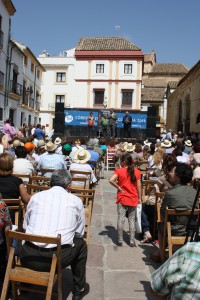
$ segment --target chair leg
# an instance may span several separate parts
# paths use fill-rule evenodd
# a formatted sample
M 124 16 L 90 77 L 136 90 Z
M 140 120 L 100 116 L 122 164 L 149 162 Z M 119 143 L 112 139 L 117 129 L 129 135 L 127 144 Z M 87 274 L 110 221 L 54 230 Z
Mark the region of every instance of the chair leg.
M 2 290 L 1 296 L 1 300 L 6 300 L 6 297 L 8 288 L 10 273 L 12 266 L 13 259 L 14 257 L 14 250 L 15 252 L 14 248 L 11 248 L 8 260 L 6 271 L 5 277 Z
M 57 259 L 56 255 L 54 253 L 53 257 L 51 267 L 49 280 L 47 290 L 46 296 L 45 300 L 50 300 L 51 298 L 54 281 L 54 278 L 56 269 Z

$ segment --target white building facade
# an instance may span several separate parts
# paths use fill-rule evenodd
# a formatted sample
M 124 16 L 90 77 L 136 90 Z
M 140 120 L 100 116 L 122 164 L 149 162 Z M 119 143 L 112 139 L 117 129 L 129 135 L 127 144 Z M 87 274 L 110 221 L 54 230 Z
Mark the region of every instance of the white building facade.
M 134 111 L 140 111 L 141 103 L 141 91 L 142 77 L 143 59 L 144 55 L 140 48 L 125 39 L 116 37 L 104 37 L 100 38 L 81 38 L 76 48 L 66 52 L 66 57 L 50 57 L 44 53 L 37 58 L 47 71 L 43 73 L 42 88 L 41 112 L 40 114 L 42 122 L 47 124 L 51 127 L 53 123 L 53 119 L 55 111 L 55 103 L 64 102 L 65 108 L 92 109 L 112 108 L 116 109 Z

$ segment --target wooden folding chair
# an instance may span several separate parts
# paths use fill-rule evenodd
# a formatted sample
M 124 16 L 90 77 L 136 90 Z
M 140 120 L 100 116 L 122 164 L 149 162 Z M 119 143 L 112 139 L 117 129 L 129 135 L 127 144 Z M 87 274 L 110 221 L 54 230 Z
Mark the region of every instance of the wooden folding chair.
M 165 260 L 165 250 L 167 245 L 167 241 L 168 241 L 168 245 L 169 257 L 171 257 L 173 253 L 173 246 L 175 245 L 180 246 L 184 245 L 185 241 L 186 235 L 182 236 L 173 236 L 171 232 L 171 224 L 169 218 L 171 216 L 188 216 L 188 219 L 191 214 L 192 210 L 186 210 L 182 211 L 173 209 L 166 208 L 164 224 L 163 239 L 163 251 L 161 254 L 161 259 L 163 263 Z M 193 213 L 194 216 L 199 216 L 200 214 L 200 209 L 195 209 Z
M 23 225 L 23 204 L 20 198 L 18 199 L 1 199 L 8 207 L 9 211 L 14 211 L 15 215 L 14 218 L 15 216 L 14 224 L 17 226 L 18 230 L 22 230 Z
M 29 182 L 30 176 L 29 174 L 23 174 L 13 173 L 13 175 L 17 177 L 22 179 L 25 185 L 26 184 Z
M 154 177 L 155 175 L 149 172 L 153 171 L 152 172 L 154 173 L 157 168 L 155 167 L 147 167 L 146 170 L 146 178 L 147 180 L 151 178 L 149 177 Z
M 50 186 L 43 186 L 32 184 L 27 184 L 27 191 L 29 195 L 33 195 L 38 192 L 50 189 Z
M 69 191 L 70 192 L 78 197 L 83 201 L 85 214 L 86 223 L 85 234 L 85 238 L 87 245 L 89 244 L 90 232 L 90 227 L 92 215 L 93 206 L 95 193 L 95 189 L 82 189 L 70 188 Z
M 30 176 L 29 180 L 29 184 L 32 184 L 42 186 L 50 186 L 50 178 L 48 177 L 36 175 L 31 175 L 33 176 Z
M 155 239 L 157 226 L 157 222 L 161 222 L 160 207 L 161 202 L 165 195 L 165 192 L 156 192 L 155 197 L 156 195 L 155 206 L 154 216 L 153 233 L 153 239 Z
M 72 177 L 71 182 L 71 188 L 84 189 L 86 188 L 87 178 L 85 177 Z
M 84 171 L 74 170 L 70 170 L 70 173 L 72 178 L 85 177 L 87 178 L 86 187 L 88 189 L 90 188 L 91 176 L 91 172 L 89 171 Z
M 60 234 L 56 237 L 43 236 L 27 234 L 13 231 L 6 229 L 6 238 L 8 253 L 8 262 L 2 291 L 1 296 L 1 300 L 6 300 L 6 296 L 8 287 L 10 280 L 12 282 L 12 286 L 14 299 L 22 299 L 18 295 L 18 291 L 25 290 L 27 291 L 46 294 L 46 300 L 50 300 L 51 298 L 53 286 L 56 281 L 58 286 L 58 300 L 62 300 L 62 285 L 61 278 L 62 274 L 61 263 L 61 236 Z M 49 244 L 55 244 L 57 247 L 57 253 L 53 255 L 51 265 L 50 272 L 45 272 L 35 271 L 31 269 L 23 267 L 20 262 L 19 257 L 20 254 L 18 252 L 18 260 L 16 259 L 15 254 L 15 250 L 12 246 L 12 239 L 16 239 L 20 244 L 22 241 L 37 242 Z M 31 286 L 23 285 L 23 283 L 37 285 L 46 287 L 46 291 L 41 289 L 35 288 L 35 289 Z M 20 252 L 20 247 L 18 247 L 18 251 Z M 21 283 L 18 286 L 17 283 Z
M 146 195 L 147 197 L 150 192 L 152 188 L 153 189 L 155 184 L 159 181 L 155 180 L 142 180 L 142 196 L 144 199 Z

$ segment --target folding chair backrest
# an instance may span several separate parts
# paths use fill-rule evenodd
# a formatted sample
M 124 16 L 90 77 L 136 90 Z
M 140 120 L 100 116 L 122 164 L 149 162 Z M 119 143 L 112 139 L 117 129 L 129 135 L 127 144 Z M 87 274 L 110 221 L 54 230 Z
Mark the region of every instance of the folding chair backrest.
M 89 171 L 71 170 L 70 169 L 70 173 L 72 178 L 85 177 L 87 178 L 86 188 L 89 188 L 91 180 L 91 172 Z
M 8 207 L 9 211 L 14 211 L 15 215 L 14 216 L 14 223 L 18 228 L 20 231 L 22 228 L 23 218 L 23 214 L 22 212 L 23 208 L 23 204 L 20 198 L 16 199 L 1 199 Z
M 50 300 L 51 298 L 53 285 L 57 278 L 58 286 L 58 299 L 61 300 L 62 298 L 61 267 L 61 235 L 54 237 L 43 236 L 26 234 L 21 232 L 17 232 L 6 229 L 6 238 L 8 253 L 8 261 L 6 273 L 1 296 L 1 300 L 5 300 L 9 283 L 10 280 L 12 282 L 14 298 L 17 299 L 17 289 L 22 290 L 28 290 L 34 291 L 38 293 L 46 293 L 46 300 Z M 15 254 L 15 250 L 12 246 L 12 241 L 13 239 L 17 240 L 21 245 L 22 241 L 37 242 L 48 244 L 53 244 L 57 247 L 57 251 L 56 255 L 54 254 L 52 258 L 51 267 L 49 272 L 41 272 L 32 270 L 28 268 L 22 266 L 18 260 L 16 264 Z M 48 287 L 46 291 L 35 288 L 35 290 L 26 286 L 23 286 L 23 283 L 29 283 L 29 284 L 45 286 Z M 18 281 L 21 285 L 15 285 Z M 20 246 L 18 250 L 20 252 Z M 20 253 L 17 254 L 20 255 Z
M 106 165 L 107 171 L 110 169 L 114 169 L 115 167 L 114 157 L 116 152 L 116 150 L 114 149 L 108 149 L 107 147 L 106 154 Z
M 32 195 L 38 192 L 50 189 L 50 186 L 43 186 L 32 184 L 27 184 L 27 192 L 31 195 Z
M 71 188 L 80 188 L 80 189 L 84 188 L 84 189 L 86 188 L 87 178 L 85 177 L 72 177 L 71 182 Z
M 169 256 L 173 255 L 172 254 L 172 250 L 173 245 L 183 245 L 185 241 L 185 237 L 187 236 L 172 236 L 171 231 L 171 224 L 169 218 L 171 216 L 188 216 L 188 218 L 191 214 L 192 210 L 181 210 L 169 209 L 168 207 L 166 208 L 164 224 L 163 241 L 163 253 L 161 253 L 161 257 L 163 262 L 164 260 L 164 253 L 166 246 L 167 241 L 168 239 Z M 193 213 L 194 216 L 196 216 L 200 215 L 200 209 L 195 209 Z

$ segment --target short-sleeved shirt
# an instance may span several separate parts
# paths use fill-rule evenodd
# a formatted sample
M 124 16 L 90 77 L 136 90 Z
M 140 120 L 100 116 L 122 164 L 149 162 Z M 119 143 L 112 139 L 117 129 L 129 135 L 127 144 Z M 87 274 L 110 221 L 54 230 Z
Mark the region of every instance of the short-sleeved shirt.
M 3 199 L 18 199 L 20 195 L 20 193 L 19 186 L 24 183 L 23 182 L 22 179 L 12 175 L 8 175 L 10 176 L 0 176 L 0 192 L 2 196 Z
M 119 203 L 123 205 L 130 206 L 137 206 L 138 204 L 138 197 L 137 184 L 137 180 L 141 179 L 141 172 L 136 168 L 134 168 L 135 178 L 136 176 L 136 180 L 133 184 L 131 181 L 131 179 L 128 173 L 127 172 L 127 168 L 119 168 L 114 171 L 114 172 L 118 177 L 118 185 L 122 188 L 123 192 L 124 193 L 122 193 L 118 191 L 117 195 L 117 199 L 116 203 Z

